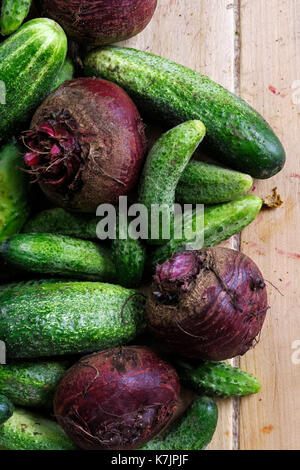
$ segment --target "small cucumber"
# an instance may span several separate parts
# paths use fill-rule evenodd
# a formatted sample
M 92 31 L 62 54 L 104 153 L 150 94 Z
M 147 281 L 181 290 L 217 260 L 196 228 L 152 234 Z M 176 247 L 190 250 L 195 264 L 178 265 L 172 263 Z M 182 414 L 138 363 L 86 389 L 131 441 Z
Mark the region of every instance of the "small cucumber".
M 190 406 L 185 413 L 160 435 L 153 439 L 139 450 L 204 450 L 211 441 L 216 429 L 218 418 L 218 410 L 217 406 L 212 399 L 205 397 L 198 397 Z
M 245 396 L 258 393 L 260 391 L 261 385 L 256 377 L 236 367 L 233 367 L 223 362 L 214 362 L 208 361 L 195 366 L 181 361 L 177 363 L 177 368 L 181 381 L 196 392 L 199 393 L 204 393 L 209 396 L 216 396 L 222 398 L 228 398 L 234 396 Z
M 2 0 L 1 17 L 0 23 L 2 35 L 9 35 L 15 32 L 21 25 L 29 13 L 32 2 L 32 0 Z
M 11 143 L 4 146 L 0 151 L 0 242 L 12 235 L 19 232 L 27 218 L 29 214 L 28 197 L 28 182 L 25 174 L 20 167 L 22 163 L 20 157 L 20 149 L 15 145 Z
M 235 234 L 238 233 L 253 221 L 261 209 L 262 205 L 262 201 L 259 197 L 252 195 L 247 195 L 234 201 L 218 205 L 205 208 L 204 215 L 204 243 L 203 247 L 208 247 L 217 245 L 223 241 L 228 239 Z M 186 244 L 195 241 L 184 238 L 180 239 L 172 238 L 169 242 L 161 247 L 155 249 L 151 256 L 151 261 L 152 267 L 162 263 L 171 257 L 176 253 L 185 250 Z M 195 234 L 196 225 L 195 217 L 192 217 L 189 221 Z
M 13 404 L 8 397 L 1 394 L 0 397 L 0 426 L 8 420 L 13 414 L 14 410 L 14 406 Z M 0 429 L 1 431 L 1 426 Z
M 7 353 L 7 358 L 29 358 L 71 354 L 82 354 L 125 344 L 132 340 L 145 329 L 144 308 L 145 300 L 143 295 L 134 291 L 119 286 L 95 282 L 74 282 L 51 280 L 44 280 L 4 285 L 0 287 L 0 339 L 6 343 Z
M 67 436 L 63 430 L 56 422 L 29 411 L 17 408 L 10 419 L 3 424 L 0 428 L 0 448 L 7 450 L 78 450 L 72 442 Z
M 165 124 L 176 125 L 186 121 L 195 119 L 200 120 L 204 123 L 207 129 L 207 136 L 204 142 L 211 151 L 213 157 L 217 156 L 219 161 L 232 168 L 249 174 L 253 177 L 262 178 L 268 178 L 274 175 L 282 169 L 285 163 L 285 152 L 281 143 L 267 122 L 252 108 L 244 101 L 208 78 L 188 68 L 166 59 L 144 51 L 123 47 L 109 46 L 90 52 L 85 59 L 85 75 L 96 76 L 115 82 L 129 93 L 141 110 L 161 119 Z
M 231 201 L 247 193 L 252 188 L 253 180 L 249 175 L 228 169 L 220 167 L 216 165 L 199 161 L 191 161 L 184 170 L 176 189 L 176 201 L 185 204 L 205 204 L 212 205 Z
M 52 408 L 54 392 L 60 380 L 70 364 L 69 362 L 45 361 L 43 362 L 19 362 L 12 364 L 4 365 L 0 365 L 0 392 L 10 399 L 15 405 L 20 406 L 39 408 Z
M 66 277 L 109 282 L 116 280 L 116 270 L 111 258 L 111 254 L 109 250 L 97 243 L 85 240 L 78 239 L 60 235 L 43 233 L 39 234 L 19 234 L 5 240 L 0 247 L 1 253 L 4 259 L 13 266 L 31 272 L 37 272 L 45 274 L 55 274 Z
M 52 209 L 44 210 L 28 221 L 24 226 L 22 231 L 26 233 L 49 233 L 65 235 L 78 238 L 87 239 L 97 239 L 96 230 L 98 219 L 83 215 L 72 214 L 61 208 L 56 208 Z
M 53 91 L 66 81 L 74 78 L 75 69 L 73 63 L 68 57 L 65 62 L 57 76 L 54 81 L 54 84 L 52 85 L 51 92 Z

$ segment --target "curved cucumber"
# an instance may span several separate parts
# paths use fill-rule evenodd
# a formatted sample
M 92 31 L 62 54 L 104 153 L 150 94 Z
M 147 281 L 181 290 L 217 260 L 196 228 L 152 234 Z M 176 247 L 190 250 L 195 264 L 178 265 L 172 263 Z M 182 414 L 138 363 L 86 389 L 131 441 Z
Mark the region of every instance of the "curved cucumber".
M 21 25 L 29 13 L 32 2 L 32 0 L 2 0 L 1 17 L 0 23 L 2 35 L 9 35 L 15 32 Z
M 182 381 L 184 383 L 198 393 L 204 393 L 209 396 L 216 396 L 222 398 L 228 398 L 234 396 L 245 396 L 258 393 L 260 391 L 261 385 L 257 379 L 253 375 L 239 369 L 223 362 L 212 362 L 208 361 L 195 366 L 180 361 L 177 365 L 177 370 Z
M 182 416 L 171 425 L 168 429 L 145 445 L 139 450 L 203 450 L 211 441 L 217 426 L 218 416 L 218 409 L 214 401 L 206 397 L 198 397 Z
M 75 282 L 47 280 L 36 282 L 29 282 L 4 285 L 0 289 L 0 339 L 6 343 L 8 358 L 28 358 L 93 352 L 103 349 L 126 344 L 142 332 L 145 326 L 144 313 L 144 297 L 134 291 L 114 285 L 95 282 Z
M 146 52 L 128 48 L 109 46 L 90 52 L 85 60 L 85 74 L 93 76 L 98 76 L 117 83 L 130 94 L 140 109 L 159 117 L 170 124 L 175 125 L 185 121 L 196 119 L 202 121 L 207 129 L 207 137 L 206 141 L 213 155 L 230 167 L 249 174 L 254 177 L 261 178 L 269 178 L 281 170 L 285 162 L 285 152 L 281 143 L 265 120 L 245 102 L 205 76 L 176 63 L 158 56 Z
M 13 266 L 31 272 L 37 272 L 45 274 L 57 274 L 61 276 L 82 279 L 94 280 L 110 282 L 116 280 L 116 270 L 111 258 L 111 254 L 108 249 L 94 242 L 73 238 L 61 235 L 49 234 L 18 234 L 4 241 L 0 247 L 1 253 L 4 259 Z
M 228 169 L 220 167 L 216 165 L 199 161 L 191 161 L 184 170 L 176 190 L 176 201 L 185 204 L 205 204 L 212 205 L 231 201 L 247 193 L 252 188 L 253 180 L 249 175 Z
M 55 90 L 55 89 L 66 81 L 74 78 L 75 69 L 73 63 L 68 57 L 58 74 L 51 89 L 51 92 Z
M 7 450 L 76 450 L 76 447 L 67 436 L 60 426 L 54 421 L 43 417 L 38 414 L 20 409 L 16 409 L 10 419 L 0 427 L 0 448 Z
M 5 396 L 1 394 L 0 397 L 0 426 L 4 423 L 13 415 L 14 409 L 13 403 L 10 400 L 10 399 Z M 1 426 L 0 428 L 1 430 Z
M 204 243 L 203 247 L 208 247 L 217 245 L 223 241 L 228 239 L 235 234 L 238 233 L 253 221 L 261 209 L 262 205 L 262 201 L 259 197 L 252 195 L 248 195 L 231 202 L 205 208 L 204 215 Z M 167 244 L 154 250 L 151 257 L 151 261 L 152 267 L 162 263 L 177 253 L 185 250 L 186 244 L 194 241 L 194 239 L 190 240 L 186 238 L 179 239 L 173 237 Z M 196 234 L 196 221 L 194 216 L 188 222 Z M 193 231 L 186 230 L 191 233 Z
M 65 33 L 59 25 L 50 19 L 41 18 L 32 20 L 23 25 L 19 30 L 3 42 L 0 46 L 0 79 L 5 85 L 5 104 L 0 104 L 0 139 L 16 132 L 30 119 L 33 112 L 50 91 L 56 77 L 64 63 L 67 50 L 67 39 Z
M 16 406 L 25 406 L 39 408 L 52 408 L 54 393 L 58 383 L 69 366 L 69 362 L 46 361 L 42 362 L 18 362 L 14 364 L 0 365 L 0 393 L 6 395 Z

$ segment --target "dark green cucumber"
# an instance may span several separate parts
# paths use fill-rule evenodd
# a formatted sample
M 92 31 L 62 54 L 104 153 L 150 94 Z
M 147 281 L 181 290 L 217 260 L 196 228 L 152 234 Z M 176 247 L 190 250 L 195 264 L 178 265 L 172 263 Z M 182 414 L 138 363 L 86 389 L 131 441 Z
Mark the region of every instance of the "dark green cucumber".
M 8 420 L 13 414 L 14 410 L 14 406 L 10 399 L 8 397 L 1 394 L 0 397 L 0 426 Z M 1 430 L 1 426 L 0 428 Z
M 212 362 L 208 361 L 196 366 L 180 361 L 176 367 L 182 382 L 198 393 L 204 393 L 209 396 L 216 396 L 222 398 L 228 398 L 234 396 L 245 396 L 258 393 L 260 391 L 261 385 L 255 376 L 223 362 Z
M 77 450 L 76 446 L 71 441 L 60 426 L 55 421 L 45 418 L 38 414 L 17 407 L 11 418 L 0 427 L 0 448 L 6 450 Z
M 269 178 L 281 170 L 285 162 L 285 152 L 281 143 L 271 128 L 261 116 L 245 102 L 208 78 L 200 74 L 174 62 L 146 52 L 122 47 L 109 46 L 90 52 L 85 60 L 85 75 L 101 77 L 119 84 L 123 88 L 131 95 L 140 109 L 160 117 L 163 121 L 173 125 L 186 121 L 195 119 L 203 121 L 207 129 L 207 136 L 205 140 L 212 151 L 213 155 L 228 166 L 258 178 Z
M 13 364 L 4 365 L 0 365 L 0 393 L 6 395 L 16 406 L 25 406 L 37 408 L 52 408 L 54 392 L 60 380 L 71 363 L 65 361 L 61 362 L 53 361 L 41 362 L 17 362 Z
M 0 151 L 0 242 L 12 235 L 19 232 L 27 218 L 29 214 L 28 197 L 28 188 L 26 174 L 21 170 L 22 161 L 20 158 L 20 149 L 15 145 L 11 143 L 4 146 Z
M 13 33 L 20 27 L 27 16 L 30 10 L 32 0 L 2 0 L 1 17 L 0 21 L 1 31 L 1 35 L 9 35 Z
M 30 233 L 51 233 L 65 235 L 85 239 L 97 239 L 96 229 L 98 221 L 98 219 L 83 215 L 72 214 L 61 208 L 56 208 L 47 210 L 41 212 L 27 222 L 23 228 L 23 232 Z
M 73 238 L 65 236 L 46 233 L 42 234 L 19 234 L 7 239 L 0 246 L 0 250 L 3 258 L 10 264 L 15 267 L 31 272 L 37 272 L 45 274 L 55 274 L 66 277 L 99 281 L 111 282 L 117 280 L 116 269 L 112 261 L 111 254 L 107 248 L 95 242 Z
M 176 201 L 185 204 L 205 204 L 212 205 L 231 201 L 245 194 L 251 189 L 253 182 L 251 176 L 240 172 L 220 167 L 216 165 L 199 161 L 191 161 L 187 166 L 183 172 L 176 190 Z
M 5 104 L 0 104 L 0 138 L 6 138 L 8 134 L 13 134 L 26 125 L 35 109 L 49 93 L 56 77 L 64 63 L 67 49 L 67 38 L 61 27 L 52 20 L 45 18 L 31 20 L 23 25 L 19 30 L 3 42 L 0 46 L 0 79 L 5 85 Z
M 217 245 L 223 241 L 228 239 L 235 234 L 238 233 L 253 221 L 259 212 L 262 206 L 262 201 L 259 197 L 252 195 L 247 195 L 234 201 L 205 208 L 204 213 L 204 243 L 203 247 L 208 247 Z M 158 248 L 152 253 L 151 260 L 152 267 L 162 263 L 171 257 L 176 253 L 185 250 L 187 244 L 195 241 L 186 238 L 178 239 L 173 237 L 168 243 Z M 195 215 L 188 223 L 192 226 L 194 233 L 196 228 Z
M 94 352 L 103 349 L 126 344 L 142 332 L 145 326 L 144 317 L 144 297 L 134 291 L 119 286 L 94 282 L 75 282 L 46 280 L 37 282 L 29 282 L 5 285 L 0 288 L 0 339 L 6 343 L 7 357 L 12 358 L 28 358 L 69 354 Z
M 54 84 L 52 85 L 51 92 L 55 90 L 55 89 L 66 81 L 74 78 L 74 74 L 75 70 L 73 63 L 71 59 L 67 58 L 63 66 L 54 81 Z
M 147 208 L 149 216 L 149 223 L 152 236 L 155 229 L 151 223 L 151 212 L 153 205 L 166 206 L 170 208 L 170 219 L 173 220 L 174 214 L 173 208 L 175 201 L 175 193 L 178 182 L 183 171 L 196 149 L 204 138 L 206 130 L 205 127 L 201 121 L 188 121 L 172 129 L 161 136 L 159 140 L 155 143 L 148 156 L 141 177 L 139 193 L 139 203 L 144 205 Z M 164 242 L 158 229 L 157 237 L 148 237 L 148 242 L 163 244 Z
M 185 413 L 160 435 L 153 439 L 139 450 L 204 450 L 211 441 L 216 429 L 218 418 L 218 410 L 217 406 L 212 399 L 205 397 L 198 397 L 190 406 Z

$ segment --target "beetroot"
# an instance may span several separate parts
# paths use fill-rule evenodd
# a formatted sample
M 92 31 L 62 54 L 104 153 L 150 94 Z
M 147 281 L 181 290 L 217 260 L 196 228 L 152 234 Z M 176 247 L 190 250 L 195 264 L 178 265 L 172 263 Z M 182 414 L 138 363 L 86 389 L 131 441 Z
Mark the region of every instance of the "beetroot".
M 85 212 L 94 212 L 99 204 L 106 203 L 116 204 L 120 195 L 126 195 L 136 183 L 146 149 L 146 143 L 143 124 L 137 108 L 125 92 L 115 84 L 101 79 L 79 78 L 65 83 L 48 96 L 36 112 L 31 123 L 31 129 L 25 133 L 24 140 L 28 151 L 25 156 L 25 164 L 36 179 L 47 196 L 57 205 L 70 210 Z
M 150 21 L 155 11 L 157 4 L 157 0 L 37 0 L 37 4 L 41 14 L 57 21 L 71 38 L 92 46 L 109 44 L 129 38 L 136 35 L 144 29 Z
M 218 361 L 245 354 L 254 345 L 263 325 L 268 308 L 266 287 L 261 273 L 253 261 L 244 254 L 229 249 L 217 247 L 196 251 L 188 251 L 174 255 L 170 260 L 157 267 L 152 287 L 152 291 L 147 300 L 146 313 L 149 328 L 157 338 L 172 350 L 184 357 Z
M 66 372 L 58 386 L 54 401 L 54 410 L 58 421 L 72 440 L 80 447 L 87 450 L 127 450 L 139 448 L 166 427 L 172 418 L 179 403 L 180 388 L 177 374 L 173 367 L 159 358 L 154 352 L 147 348 L 133 347 L 122 347 L 103 351 L 83 358 Z

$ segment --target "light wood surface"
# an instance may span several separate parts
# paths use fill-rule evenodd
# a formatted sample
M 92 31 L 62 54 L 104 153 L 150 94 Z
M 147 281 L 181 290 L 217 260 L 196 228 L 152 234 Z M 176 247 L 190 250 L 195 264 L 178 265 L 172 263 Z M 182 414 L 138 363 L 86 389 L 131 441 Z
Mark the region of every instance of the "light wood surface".
M 158 0 L 159 5 L 154 18 L 145 31 L 125 44 L 170 58 L 205 74 L 234 92 L 238 93 L 265 116 L 282 139 L 287 151 L 288 161 L 286 169 L 272 180 L 255 182 L 255 194 L 267 196 L 276 185 L 284 200 L 282 208 L 261 213 L 256 222 L 244 231 L 241 237 L 241 249 L 255 260 L 261 268 L 266 278 L 282 291 L 283 297 L 275 288 L 269 287 L 271 309 L 258 346 L 239 361 L 244 369 L 257 375 L 263 382 L 262 392 L 257 396 L 236 401 L 219 402 L 220 412 L 219 426 L 210 449 L 300 449 L 300 365 L 293 364 L 292 355 L 300 360 L 300 355 L 291 348 L 297 344 L 300 350 L 300 303 L 298 297 L 300 278 L 300 242 L 299 193 L 300 171 L 299 167 L 300 151 L 300 94 L 296 95 L 293 83 L 300 89 L 300 0 Z M 239 248 L 239 237 L 228 242 L 230 247 Z M 293 104 L 293 92 L 295 102 L 298 98 L 299 104 Z

